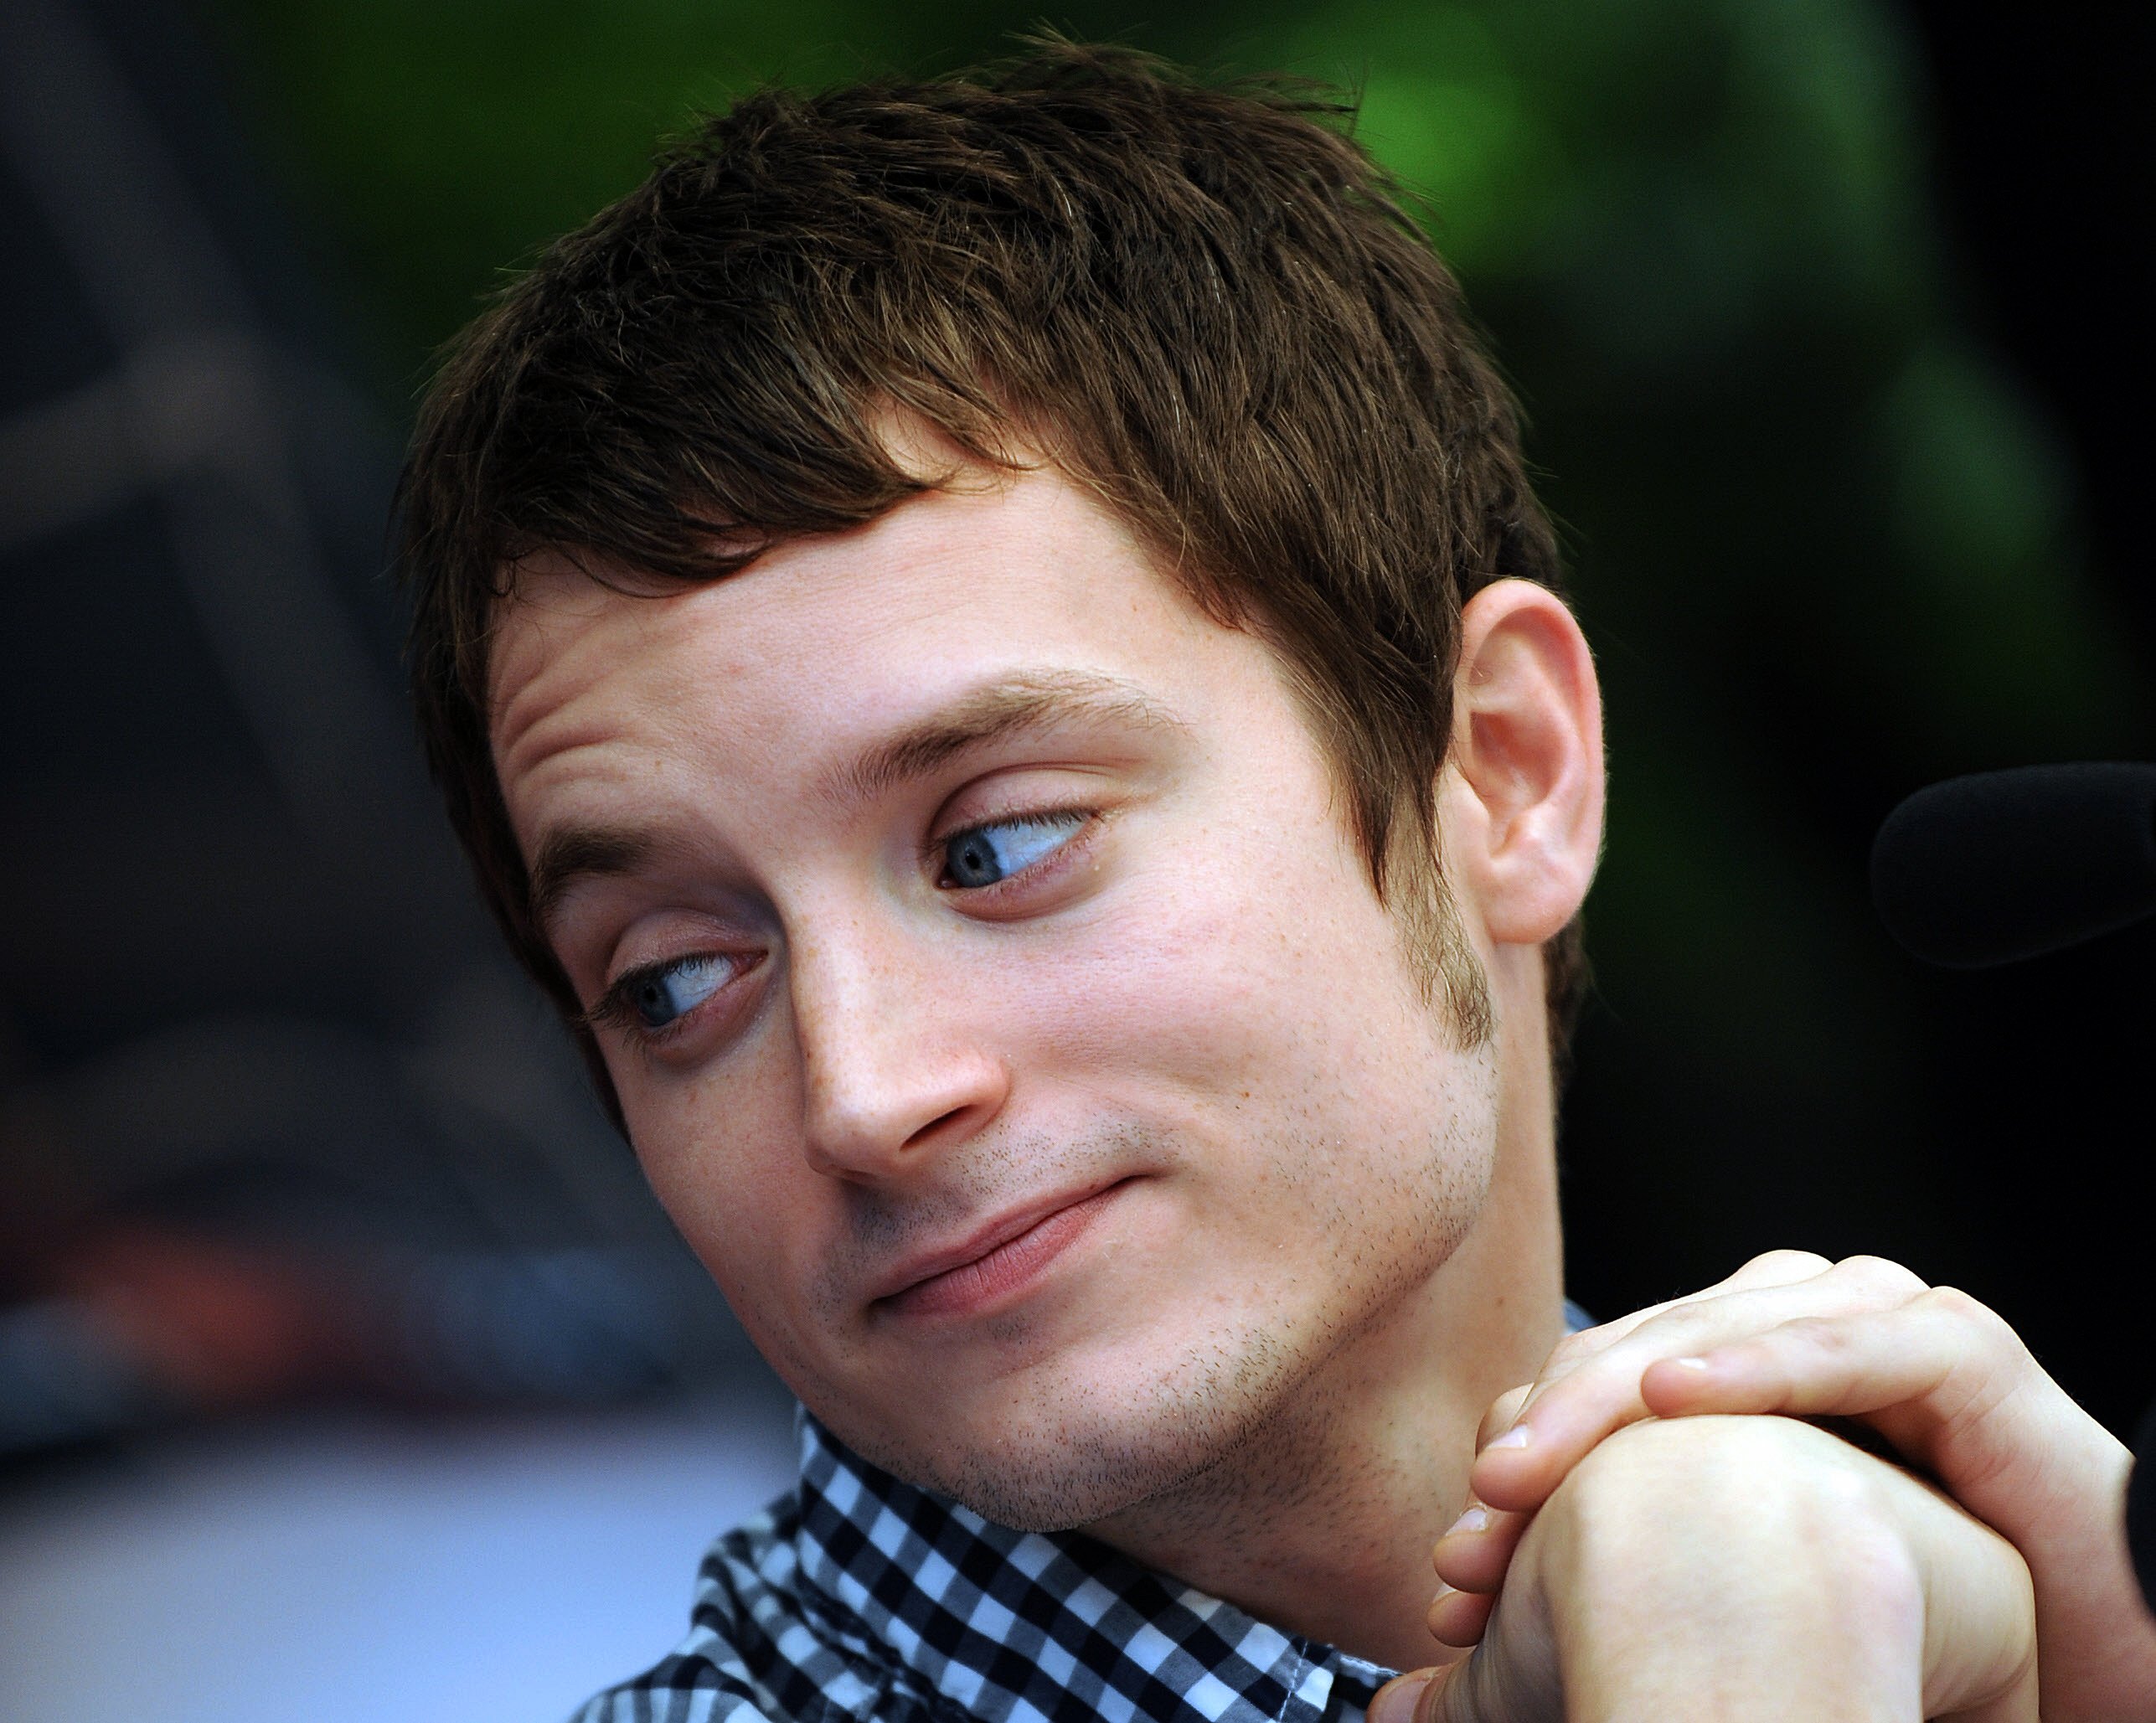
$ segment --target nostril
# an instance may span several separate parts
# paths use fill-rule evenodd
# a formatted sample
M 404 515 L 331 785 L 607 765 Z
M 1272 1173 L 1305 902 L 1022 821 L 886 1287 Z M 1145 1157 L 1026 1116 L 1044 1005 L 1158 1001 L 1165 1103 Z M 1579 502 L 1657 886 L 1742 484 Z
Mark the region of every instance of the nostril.
M 919 1128 L 907 1140 L 904 1147 L 908 1150 L 930 1146 L 944 1135 L 952 1133 L 962 1126 L 975 1109 L 971 1106 L 962 1106 L 945 1112 Z
M 828 1170 L 851 1169 L 879 1178 L 918 1172 L 926 1162 L 956 1148 L 998 1116 L 1009 1090 L 1002 1061 L 976 1045 L 941 1045 L 920 1024 L 910 1035 L 879 1039 L 858 1033 L 865 1017 L 829 1013 L 815 1019 L 797 1009 L 802 1057 L 803 1148 L 812 1161 Z

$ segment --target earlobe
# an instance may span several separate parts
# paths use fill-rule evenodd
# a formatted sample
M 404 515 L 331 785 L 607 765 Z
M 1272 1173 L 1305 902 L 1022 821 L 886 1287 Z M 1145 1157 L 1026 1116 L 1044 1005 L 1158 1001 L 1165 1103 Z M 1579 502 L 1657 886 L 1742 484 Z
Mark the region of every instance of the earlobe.
M 1454 821 L 1452 864 L 1480 904 L 1484 926 L 1499 943 L 1539 944 L 1563 929 L 1583 901 L 1601 852 L 1605 784 L 1600 695 L 1591 654 L 1577 622 L 1555 594 L 1524 580 L 1504 580 L 1479 591 L 1463 609 L 1450 761 L 1466 818 Z

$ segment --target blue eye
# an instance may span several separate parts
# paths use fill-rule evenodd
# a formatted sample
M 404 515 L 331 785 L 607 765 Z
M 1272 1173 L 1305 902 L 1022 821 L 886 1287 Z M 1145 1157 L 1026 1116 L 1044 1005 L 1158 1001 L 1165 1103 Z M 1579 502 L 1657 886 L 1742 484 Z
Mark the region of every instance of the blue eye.
M 735 967 L 731 958 L 709 954 L 699 954 L 627 978 L 622 986 L 623 1002 L 642 1028 L 652 1030 L 664 1029 L 717 992 L 730 978 Z
M 1085 823 L 1086 815 L 1074 812 L 996 823 L 952 834 L 944 843 L 945 885 L 963 889 L 977 889 L 1002 882 L 1059 849 Z

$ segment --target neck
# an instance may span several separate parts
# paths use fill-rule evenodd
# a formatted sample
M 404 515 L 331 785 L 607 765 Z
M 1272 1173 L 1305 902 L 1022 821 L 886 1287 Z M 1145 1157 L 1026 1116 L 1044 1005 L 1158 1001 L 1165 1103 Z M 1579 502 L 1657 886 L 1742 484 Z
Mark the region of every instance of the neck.
M 1379 1325 L 1344 1347 L 1246 1442 L 1193 1480 L 1087 1528 L 1105 1543 L 1277 1625 L 1393 1668 L 1418 1668 L 1457 1655 L 1429 1638 L 1424 1618 L 1436 1587 L 1429 1549 L 1464 1507 L 1476 1430 L 1491 1400 L 1533 1376 L 1563 1330 L 1561 1261 L 1546 1049 L 1508 1054 L 1501 1078 L 1506 1095 L 1490 1188 L 1474 1225 L 1443 1266 Z

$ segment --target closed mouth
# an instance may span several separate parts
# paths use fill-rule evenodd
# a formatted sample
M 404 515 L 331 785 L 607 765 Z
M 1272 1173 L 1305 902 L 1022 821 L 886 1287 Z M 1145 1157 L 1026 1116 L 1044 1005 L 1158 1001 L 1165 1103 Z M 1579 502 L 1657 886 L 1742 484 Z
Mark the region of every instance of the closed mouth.
M 900 1315 L 960 1314 L 1016 1291 L 1047 1266 L 1132 1180 L 1123 1178 L 1101 1186 L 1057 1196 L 998 1217 L 960 1244 L 909 1262 L 872 1301 L 872 1306 Z

